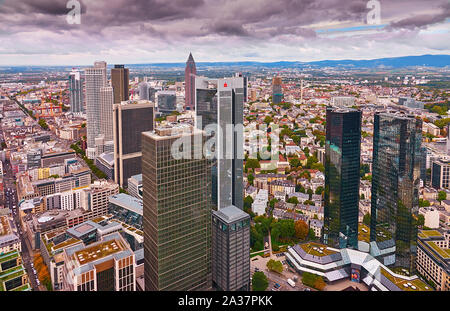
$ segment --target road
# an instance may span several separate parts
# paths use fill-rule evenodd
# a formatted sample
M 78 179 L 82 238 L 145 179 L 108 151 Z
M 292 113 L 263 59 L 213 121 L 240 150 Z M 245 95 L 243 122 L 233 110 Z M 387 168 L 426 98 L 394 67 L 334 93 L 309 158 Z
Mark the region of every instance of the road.
M 37 291 L 41 290 L 45 290 L 45 288 L 42 284 L 39 286 L 37 285 L 36 278 L 31 265 L 33 258 L 33 251 L 30 242 L 27 237 L 21 225 L 20 214 L 18 208 L 18 200 L 15 182 L 16 180 L 10 164 L 9 159 L 3 162 L 3 167 L 4 177 L 3 175 L 4 189 L 5 207 L 10 209 L 16 226 L 18 231 L 18 234 L 21 240 L 22 257 L 23 263 L 29 277 L 29 281 L 32 288 Z M 4 140 L 3 132 L 0 128 L 0 145 Z

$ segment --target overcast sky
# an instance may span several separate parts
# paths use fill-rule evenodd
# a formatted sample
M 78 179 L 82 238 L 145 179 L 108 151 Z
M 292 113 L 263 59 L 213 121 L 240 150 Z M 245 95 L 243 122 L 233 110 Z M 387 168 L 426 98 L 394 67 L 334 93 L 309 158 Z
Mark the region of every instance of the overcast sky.
M 186 62 L 190 50 L 197 62 L 208 61 L 278 61 L 285 60 L 310 61 L 330 59 L 364 59 L 429 54 L 450 54 L 450 0 L 380 0 L 381 23 L 376 25 L 367 24 L 368 0 L 146 0 L 89 0 L 79 1 L 82 9 L 81 24 L 69 24 L 65 18 L 70 9 L 66 8 L 68 0 L 0 0 L 0 65 L 88 65 L 99 59 L 112 63 Z

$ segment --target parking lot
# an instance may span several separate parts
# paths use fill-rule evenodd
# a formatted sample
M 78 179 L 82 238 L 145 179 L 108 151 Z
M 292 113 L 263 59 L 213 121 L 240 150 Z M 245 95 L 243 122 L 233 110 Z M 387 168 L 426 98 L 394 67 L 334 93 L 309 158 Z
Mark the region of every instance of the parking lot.
M 281 254 L 274 254 L 270 257 L 264 258 L 260 256 L 256 256 L 251 259 L 251 271 L 252 275 L 255 272 L 260 271 L 264 272 L 268 279 L 269 283 L 267 290 L 272 291 L 300 291 L 309 290 L 309 288 L 305 286 L 301 283 L 301 277 L 295 272 L 290 267 L 287 263 L 284 254 L 280 253 Z M 271 259 L 283 262 L 283 271 L 281 274 L 271 271 L 267 270 L 267 262 Z M 288 279 L 295 280 L 295 286 L 293 287 L 288 284 Z

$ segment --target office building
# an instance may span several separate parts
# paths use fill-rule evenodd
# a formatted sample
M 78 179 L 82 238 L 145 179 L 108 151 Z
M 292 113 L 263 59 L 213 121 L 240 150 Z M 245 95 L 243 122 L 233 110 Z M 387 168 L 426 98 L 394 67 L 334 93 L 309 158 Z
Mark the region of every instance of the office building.
M 156 94 L 158 108 L 158 112 L 163 115 L 166 115 L 171 113 L 177 109 L 177 101 L 176 92 L 174 91 L 158 91 Z
M 142 199 L 143 195 L 142 176 L 142 174 L 132 175 L 128 180 L 128 193 L 132 196 L 137 198 Z
M 431 186 L 436 189 L 450 189 L 450 161 L 442 159 L 440 160 L 436 160 L 432 161 L 431 170 Z
M 70 291 L 136 291 L 136 266 L 135 255 L 121 235 L 118 232 L 103 236 L 101 241 L 89 245 L 79 244 L 69 247 L 64 250 L 64 273 L 63 290 Z
M 101 100 L 100 107 L 100 134 L 104 140 L 104 145 L 113 140 L 113 87 L 104 87 L 100 89 L 100 96 Z
M 32 289 L 29 283 L 29 278 L 25 269 L 22 258 L 20 254 L 19 250 L 14 250 L 7 253 L 0 252 L 0 292 L 9 291 L 31 291 Z
M 115 65 L 111 70 L 111 84 L 114 91 L 114 101 L 113 99 L 114 104 L 118 104 L 129 99 L 129 69 L 124 67 L 124 65 Z
M 331 247 L 340 248 L 357 248 L 358 236 L 359 192 L 360 170 L 361 111 L 350 109 L 335 109 L 328 107 L 326 114 L 325 175 L 325 193 L 323 242 Z
M 278 104 L 282 102 L 283 100 L 282 82 L 282 78 L 280 77 L 274 77 L 272 81 L 272 100 L 273 104 Z
M 429 281 L 434 284 L 436 290 L 443 291 L 450 291 L 450 251 L 449 247 L 450 239 L 450 232 L 445 232 L 437 230 L 421 230 L 418 234 L 417 269 L 417 271 Z
M 111 196 L 119 193 L 119 187 L 117 184 L 110 181 L 102 180 L 97 180 L 87 188 L 84 188 L 81 195 L 82 204 L 85 210 L 88 210 L 90 213 L 89 219 L 92 219 L 96 217 L 105 215 L 108 213 L 108 209 L 109 203 L 108 198 Z
M 106 175 L 107 179 L 114 180 L 114 176 L 115 172 L 114 167 L 114 154 L 113 152 L 109 152 L 107 153 L 103 153 L 98 156 L 95 160 L 95 165 Z
M 211 288 L 211 211 L 210 186 L 210 174 L 208 162 L 203 155 L 203 132 L 187 127 L 158 129 L 154 132 L 146 132 L 142 134 L 143 185 L 144 189 L 143 195 L 145 279 L 146 290 L 170 290 L 174 291 L 203 290 Z M 183 147 L 183 151 L 176 147 L 181 137 L 191 149 Z
M 193 110 L 195 106 L 195 82 L 196 70 L 196 66 L 195 62 L 191 53 L 190 52 L 188 59 L 186 63 L 185 72 L 185 109 L 188 110 Z
M 210 79 L 202 77 L 197 77 L 195 81 L 196 87 L 195 98 L 196 106 L 196 128 L 207 131 L 207 135 L 212 135 L 211 129 L 215 134 L 216 143 L 212 150 L 212 166 L 211 170 L 212 180 L 212 195 L 213 205 L 220 209 L 232 205 L 242 209 L 243 205 L 243 124 L 244 79 L 241 77 L 218 79 Z M 222 130 L 218 131 L 217 126 Z
M 374 117 L 373 164 L 370 234 L 370 248 L 371 254 L 387 265 L 395 264 L 396 267 L 400 267 L 413 273 L 415 269 L 415 260 L 417 249 L 417 223 L 420 180 L 420 162 L 422 134 L 422 121 L 410 116 L 385 113 L 376 113 Z
M 84 76 L 82 72 L 73 68 L 69 75 L 69 89 L 70 111 L 73 113 L 77 113 L 84 112 Z
M 114 180 L 122 187 L 127 187 L 129 177 L 142 173 L 142 132 L 152 131 L 154 127 L 154 105 L 148 101 L 139 101 L 137 102 L 124 102 L 114 105 L 114 155 L 115 175 Z
M 95 62 L 94 67 L 85 69 L 85 85 L 87 124 L 87 158 L 93 159 L 97 156 L 96 152 L 95 139 L 101 133 L 100 129 L 101 115 L 101 95 L 100 90 L 105 87 L 107 87 L 107 73 L 106 62 Z
M 349 96 L 335 96 L 337 97 L 333 97 L 331 101 L 331 105 L 334 107 L 342 108 L 347 107 L 351 107 L 355 105 L 356 99 L 355 97 Z
M 246 291 L 250 290 L 250 216 L 235 206 L 229 206 L 212 212 L 212 268 L 213 286 L 220 290 L 227 291 Z
M 149 90 L 150 87 L 148 83 L 146 82 L 141 82 L 138 87 L 139 91 L 139 99 L 142 100 L 146 100 L 148 101 L 150 99 Z
M 306 272 L 315 274 L 322 277 L 329 284 L 333 284 L 337 282 L 350 281 L 363 284 L 368 287 L 368 291 L 403 291 L 412 292 L 433 291 L 432 287 L 423 281 L 416 275 L 412 275 L 406 276 L 390 269 L 381 263 L 375 258 L 366 252 L 364 252 L 350 248 L 340 249 L 333 248 L 326 245 L 314 242 L 296 244 L 295 246 L 289 246 L 287 252 L 285 252 L 287 262 L 299 273 L 302 274 Z
M 19 236 L 17 233 L 17 228 L 14 222 L 13 218 L 9 209 L 6 209 L 6 211 L 0 211 L 0 254 L 9 252 L 15 250 L 21 251 L 21 241 Z

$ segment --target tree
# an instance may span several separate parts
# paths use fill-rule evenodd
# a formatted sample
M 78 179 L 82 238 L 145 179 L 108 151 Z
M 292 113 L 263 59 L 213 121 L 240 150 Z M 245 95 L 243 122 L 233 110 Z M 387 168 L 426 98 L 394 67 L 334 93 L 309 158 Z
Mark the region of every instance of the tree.
M 293 167 L 297 168 L 301 166 L 301 163 L 299 159 L 298 158 L 294 158 L 290 160 L 289 163 L 291 167 Z
M 266 276 L 263 272 L 259 271 L 253 274 L 252 281 L 252 285 L 253 291 L 264 291 L 267 289 L 268 285 L 268 281 Z
M 367 225 L 368 226 L 370 226 L 371 216 L 369 213 L 366 213 L 363 218 L 363 223 Z
M 245 166 L 246 170 L 248 168 L 252 168 L 252 169 L 256 168 L 260 168 L 260 164 L 258 160 L 259 159 L 253 159 L 249 158 L 246 162 Z
M 265 122 L 268 126 L 272 121 L 273 123 L 273 120 L 270 116 L 266 116 L 264 120 L 264 124 Z
M 283 267 L 282 262 L 271 259 L 267 262 L 267 265 L 266 265 L 269 270 L 276 272 L 281 274 L 283 271 Z
M 290 198 L 285 202 L 295 204 L 299 204 L 298 198 L 294 196 Z
M 425 218 L 423 214 L 419 214 L 418 216 L 417 225 L 423 227 L 425 223 Z
M 47 130 L 48 130 L 49 127 L 48 126 L 45 120 L 46 119 L 41 119 L 43 118 L 39 119 L 38 123 L 41 127 L 42 129 Z
M 275 205 L 278 201 L 279 200 L 275 198 L 271 200 L 270 199 L 269 205 L 272 209 L 276 206 Z
M 308 195 L 310 195 L 310 198 L 314 193 L 312 189 L 308 189 L 307 192 Z
M 306 236 L 307 238 L 309 232 L 309 228 L 307 224 L 302 220 L 297 220 L 295 223 L 295 233 L 296 237 L 302 240 L 306 239 Z
M 365 196 L 363 192 L 360 196 L 361 201 L 362 200 L 365 200 Z
M 428 207 L 430 206 L 430 202 L 428 200 L 420 199 L 419 200 L 419 207 Z
M 244 208 L 251 208 L 253 201 L 254 201 L 252 197 L 250 196 L 246 196 L 244 199 Z
M 320 186 L 316 188 L 315 194 L 317 195 L 321 195 L 324 189 L 322 186 Z
M 439 191 L 438 196 L 438 201 L 440 202 L 444 200 L 446 200 L 447 196 L 447 193 L 444 191 Z
M 249 184 L 252 185 L 253 185 L 254 178 L 253 174 L 250 174 L 247 176 Z

